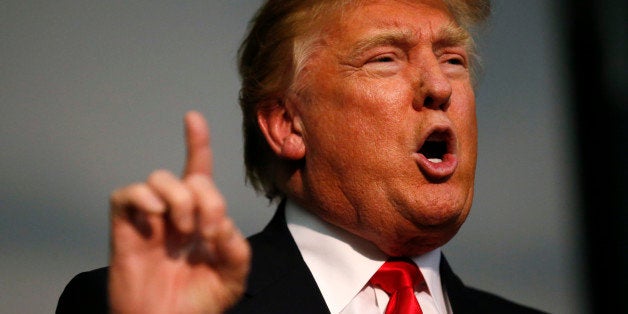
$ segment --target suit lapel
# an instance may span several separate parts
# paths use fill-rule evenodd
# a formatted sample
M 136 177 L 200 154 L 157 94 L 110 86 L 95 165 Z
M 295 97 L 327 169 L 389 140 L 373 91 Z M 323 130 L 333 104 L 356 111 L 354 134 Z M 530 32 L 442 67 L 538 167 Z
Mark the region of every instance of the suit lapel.
M 274 216 L 263 231 L 249 238 L 253 253 L 250 273 L 245 294 L 241 301 L 227 313 L 295 313 L 310 314 L 330 313 L 320 291 L 310 271 L 304 261 L 287 227 L 285 219 L 285 202 L 281 202 Z M 454 313 L 479 313 L 477 305 L 458 276 L 454 274 L 446 259 L 442 255 L 440 267 L 441 279 L 447 294 Z
M 479 313 L 477 308 L 476 301 L 478 300 L 473 300 L 467 290 L 460 278 L 454 273 L 443 255 L 441 255 L 440 270 L 442 284 L 444 285 L 453 313 Z
M 248 280 L 247 289 L 243 298 L 229 313 L 317 313 L 330 313 L 312 275 L 304 261 L 287 227 L 285 219 L 285 202 L 281 202 L 273 218 L 263 231 L 249 238 L 253 253 L 252 257 L 251 272 Z

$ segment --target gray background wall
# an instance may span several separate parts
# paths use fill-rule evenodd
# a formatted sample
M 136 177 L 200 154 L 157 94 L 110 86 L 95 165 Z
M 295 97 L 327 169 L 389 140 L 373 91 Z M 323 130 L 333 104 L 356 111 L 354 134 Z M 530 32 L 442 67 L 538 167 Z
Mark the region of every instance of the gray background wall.
M 143 179 L 155 168 L 165 168 L 179 172 L 184 158 L 181 118 L 188 109 L 198 109 L 208 117 L 213 131 L 216 180 L 228 200 L 230 211 L 246 235 L 262 228 L 274 209 L 244 185 L 239 109 L 236 102 L 239 82 L 235 70 L 235 53 L 247 23 L 260 1 L 247 0 L 211 1 L 64 1 L 0 0 L 0 303 L 1 313 L 52 313 L 64 285 L 78 272 L 106 265 L 108 250 L 107 197 L 113 188 Z M 562 38 L 549 0 L 509 1 L 494 1 L 494 15 L 482 44 L 485 73 L 478 88 L 480 148 L 475 202 L 471 216 L 456 238 L 444 248 L 452 265 L 466 282 L 553 313 L 587 313 L 586 297 L 582 293 L 582 257 L 579 252 L 580 234 L 577 225 L 571 122 L 561 51 Z

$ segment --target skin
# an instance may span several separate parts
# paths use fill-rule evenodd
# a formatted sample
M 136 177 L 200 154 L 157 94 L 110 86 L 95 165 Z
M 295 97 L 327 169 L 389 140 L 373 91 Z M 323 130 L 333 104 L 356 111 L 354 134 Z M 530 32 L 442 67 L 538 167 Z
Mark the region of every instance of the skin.
M 477 141 L 477 133 L 474 94 L 471 81 L 467 41 L 452 30 L 453 19 L 441 1 L 405 1 L 388 0 L 371 2 L 344 12 L 343 16 L 326 25 L 319 46 L 298 77 L 293 92 L 286 95 L 285 107 L 276 109 L 274 114 L 259 115 L 259 122 L 277 154 L 289 159 L 305 159 L 304 167 L 295 171 L 286 186 L 290 197 L 325 220 L 374 243 L 384 252 L 393 256 L 422 254 L 443 245 L 454 236 L 466 218 L 472 203 Z M 417 157 L 417 151 L 424 139 L 436 129 L 449 131 L 455 162 L 442 171 L 439 166 Z
M 112 313 L 220 313 L 235 303 L 243 293 L 250 262 L 250 249 L 248 243 L 226 214 L 226 205 L 222 196 L 214 184 L 212 178 L 211 150 L 209 144 L 209 131 L 204 119 L 198 112 L 190 112 L 185 116 L 187 156 L 184 174 L 180 178 L 166 170 L 155 170 L 146 181 L 121 188 L 111 193 L 111 247 L 109 289 Z
M 283 159 L 303 161 L 304 166 L 291 173 L 285 182 L 278 182 L 288 196 L 323 219 L 367 239 L 391 256 L 420 254 L 439 247 L 452 238 L 466 218 L 472 202 L 477 140 L 474 95 L 470 77 L 466 42 L 446 31 L 453 20 L 440 1 L 383 1 L 370 1 L 363 6 L 348 9 L 341 18 L 325 22 L 319 44 L 293 85 L 273 110 L 258 113 L 258 123 L 271 148 Z M 208 129 L 204 117 L 192 111 L 185 118 L 188 154 L 184 172 L 181 178 L 165 170 L 157 170 L 145 181 L 118 189 L 111 194 L 111 247 L 109 288 L 112 313 L 220 313 L 234 304 L 242 294 L 250 265 L 250 247 L 227 215 L 224 199 L 213 183 Z M 427 161 L 418 151 L 425 139 L 436 131 L 448 134 L 450 160 L 439 164 Z

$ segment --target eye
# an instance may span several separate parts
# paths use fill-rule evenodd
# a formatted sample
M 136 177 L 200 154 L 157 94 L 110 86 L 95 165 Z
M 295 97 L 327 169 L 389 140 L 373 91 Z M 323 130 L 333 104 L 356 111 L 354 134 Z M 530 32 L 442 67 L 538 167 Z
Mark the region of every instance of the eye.
M 385 54 L 387 55 L 381 55 L 376 57 L 369 60 L 368 63 L 385 63 L 394 62 L 395 60 L 394 56 L 389 54 Z
M 466 76 L 469 72 L 468 65 L 468 61 L 465 53 L 451 52 L 449 53 L 444 53 L 439 57 L 441 65 L 442 70 L 451 77 L 457 77 L 461 75 Z
M 464 61 L 463 59 L 458 57 L 459 58 L 448 58 L 446 62 L 453 65 L 464 65 Z
M 371 75 L 381 77 L 385 77 L 393 75 L 399 72 L 403 66 L 405 60 L 404 55 L 398 52 L 393 52 L 389 50 L 391 49 L 386 49 L 386 51 L 382 51 L 379 53 L 374 53 L 371 57 L 367 58 L 367 61 L 363 64 L 361 68 Z
M 449 65 L 461 66 L 466 67 L 466 60 L 463 56 L 456 54 L 447 54 L 442 56 L 442 59 L 443 57 L 445 63 Z

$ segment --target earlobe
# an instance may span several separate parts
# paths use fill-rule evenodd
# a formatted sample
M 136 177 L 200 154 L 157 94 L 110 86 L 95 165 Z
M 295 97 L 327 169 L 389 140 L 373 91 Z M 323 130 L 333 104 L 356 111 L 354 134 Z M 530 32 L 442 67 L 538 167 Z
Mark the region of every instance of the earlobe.
M 305 155 L 305 147 L 302 136 L 294 133 L 291 133 L 284 139 L 281 151 L 279 155 L 282 157 L 293 160 L 298 160 L 302 159 Z
M 300 131 L 300 126 L 296 125 L 298 122 L 298 118 L 293 117 L 282 104 L 276 104 L 257 111 L 257 119 L 261 130 L 271 148 L 279 157 L 292 160 L 299 160 L 305 157 L 305 147 L 302 135 Z

